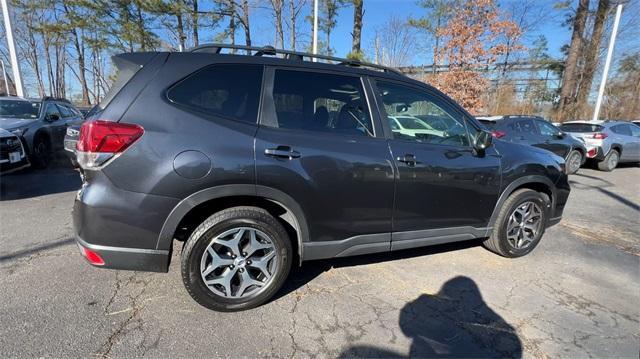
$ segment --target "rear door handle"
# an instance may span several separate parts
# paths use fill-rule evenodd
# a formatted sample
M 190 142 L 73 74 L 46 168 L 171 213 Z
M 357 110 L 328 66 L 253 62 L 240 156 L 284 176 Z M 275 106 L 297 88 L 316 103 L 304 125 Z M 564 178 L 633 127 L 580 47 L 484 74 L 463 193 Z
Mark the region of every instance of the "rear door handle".
M 399 156 L 395 159 L 398 161 L 404 163 L 409 166 L 415 166 L 418 162 L 413 154 L 406 154 L 403 156 Z
M 302 155 L 298 152 L 293 150 L 288 146 L 279 146 L 276 148 L 267 148 L 264 152 L 266 156 L 268 156 L 280 158 L 284 158 L 291 159 L 298 158 Z

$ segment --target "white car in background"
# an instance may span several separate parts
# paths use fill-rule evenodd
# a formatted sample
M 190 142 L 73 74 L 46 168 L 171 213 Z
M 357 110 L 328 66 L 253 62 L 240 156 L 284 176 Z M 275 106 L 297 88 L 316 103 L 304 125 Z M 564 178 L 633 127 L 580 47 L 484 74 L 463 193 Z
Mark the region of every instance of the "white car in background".
M 435 129 L 424 121 L 416 117 L 408 115 L 401 115 L 399 116 L 389 116 L 389 122 L 391 129 L 393 132 L 412 137 L 430 136 L 444 137 L 444 132 Z

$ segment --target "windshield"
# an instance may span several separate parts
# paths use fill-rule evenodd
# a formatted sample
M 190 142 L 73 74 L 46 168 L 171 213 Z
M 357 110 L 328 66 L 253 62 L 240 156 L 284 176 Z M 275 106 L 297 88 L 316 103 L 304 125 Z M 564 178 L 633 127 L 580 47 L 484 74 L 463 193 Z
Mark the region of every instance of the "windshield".
M 598 132 L 602 131 L 603 127 L 604 126 L 594 124 L 578 123 L 572 123 L 568 124 L 562 124 L 560 127 L 561 130 L 567 132 L 574 132 L 578 133 L 591 132 Z
M 40 102 L 33 101 L 11 100 L 0 100 L 0 118 L 16 118 L 35 119 L 39 117 L 39 115 L 41 104 Z
M 397 119 L 400 123 L 403 128 L 408 129 L 431 129 L 425 123 L 420 120 L 416 118 L 406 117 L 397 117 Z

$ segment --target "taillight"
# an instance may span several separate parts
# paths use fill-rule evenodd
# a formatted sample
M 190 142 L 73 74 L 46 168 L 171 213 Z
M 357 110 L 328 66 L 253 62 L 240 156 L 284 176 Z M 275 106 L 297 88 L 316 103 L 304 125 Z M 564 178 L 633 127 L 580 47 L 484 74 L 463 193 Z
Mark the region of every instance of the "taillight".
M 587 150 L 587 156 L 588 158 L 592 158 L 596 156 L 597 152 L 598 151 L 594 148 Z
M 77 161 L 83 169 L 97 169 L 118 154 L 122 153 L 144 134 L 144 129 L 139 125 L 97 120 L 85 122 L 81 127 L 79 139 L 76 146 L 76 150 Z
M 604 139 L 608 137 L 609 136 L 605 133 L 595 133 L 593 136 L 594 139 Z
M 497 138 L 501 138 L 505 136 L 506 136 L 506 132 L 502 131 L 493 131 L 492 134 L 493 137 Z

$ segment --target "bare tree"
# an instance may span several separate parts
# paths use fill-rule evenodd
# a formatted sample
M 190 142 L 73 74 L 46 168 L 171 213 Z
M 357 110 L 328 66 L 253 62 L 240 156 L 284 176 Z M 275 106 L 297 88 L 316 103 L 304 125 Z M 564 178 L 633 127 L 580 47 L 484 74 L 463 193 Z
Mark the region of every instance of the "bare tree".
M 276 32 L 275 33 L 275 42 L 274 46 L 277 48 L 284 48 L 284 41 L 283 20 L 283 16 L 284 0 L 269 0 L 269 2 L 274 20 L 275 28 Z
M 374 36 L 374 57 L 377 63 L 388 66 L 395 67 L 405 66 L 411 62 L 413 54 L 413 47 L 415 43 L 415 33 L 411 27 L 403 20 L 398 17 L 392 15 L 387 22 L 375 29 Z
M 352 54 L 361 54 L 361 37 L 363 22 L 364 11 L 363 6 L 364 0 L 353 0 L 354 12 L 353 26 L 352 37 Z

